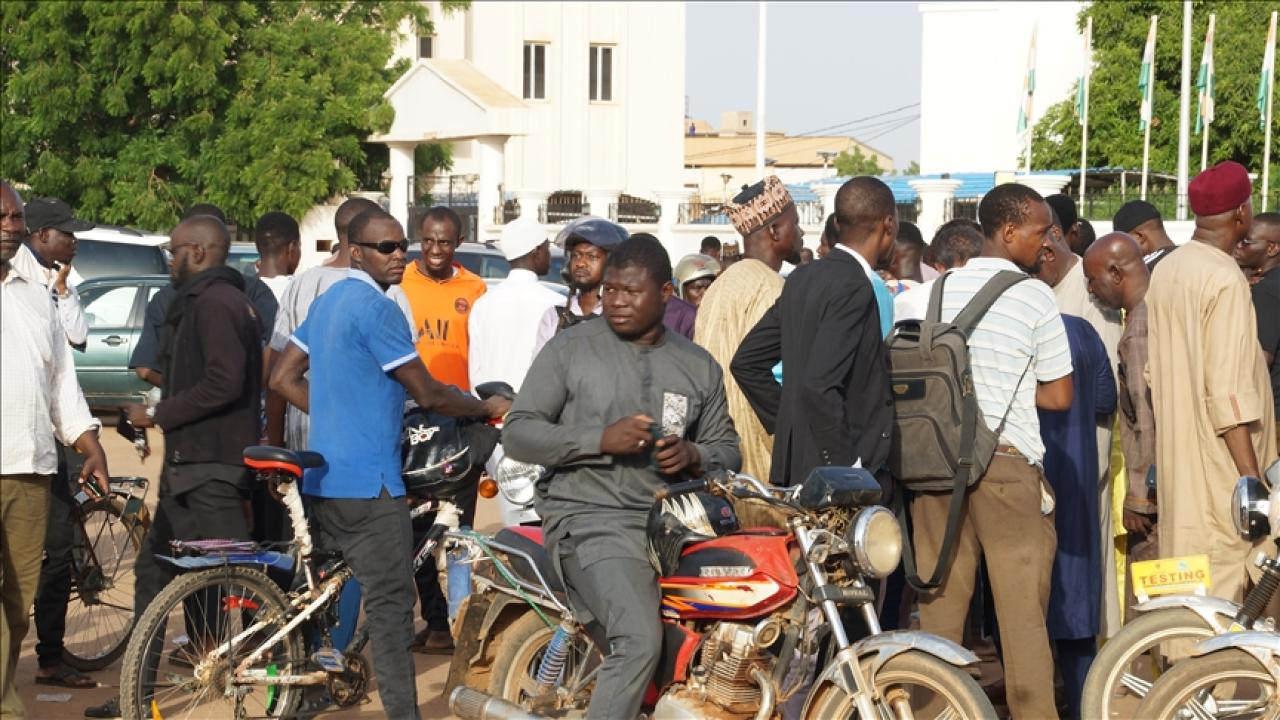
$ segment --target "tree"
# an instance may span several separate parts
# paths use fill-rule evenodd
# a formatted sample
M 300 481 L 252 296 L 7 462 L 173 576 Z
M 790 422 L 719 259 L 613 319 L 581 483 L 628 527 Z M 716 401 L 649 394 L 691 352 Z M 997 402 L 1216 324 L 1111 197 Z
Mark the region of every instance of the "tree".
M 1139 96 L 1137 81 L 1151 14 L 1158 15 L 1155 82 L 1150 157 L 1151 171 L 1172 174 L 1177 170 L 1181 68 L 1182 3 L 1171 0 L 1144 0 L 1121 3 L 1094 2 L 1081 10 L 1077 27 L 1083 29 L 1086 16 L 1093 16 L 1094 69 L 1090 83 L 1088 164 L 1092 167 L 1142 168 L 1143 134 L 1139 129 Z M 1260 173 L 1264 137 L 1254 101 L 1272 2 L 1193 2 L 1192 79 L 1198 69 L 1210 12 L 1216 13 L 1215 62 L 1215 119 L 1209 130 L 1209 163 L 1233 159 Z M 1068 97 L 1050 107 L 1033 130 L 1033 163 L 1036 168 L 1073 168 L 1079 166 L 1081 135 L 1074 109 L 1075 89 Z M 1193 174 L 1199 167 L 1199 136 L 1193 134 L 1190 164 Z M 1192 87 L 1191 123 L 1193 129 L 1196 97 Z M 1273 162 L 1271 177 L 1280 177 Z
M 250 224 L 265 211 L 280 210 L 299 216 L 317 202 L 354 188 L 367 157 L 362 143 L 369 134 L 389 128 L 394 112 L 381 95 L 405 68 L 390 63 L 399 30 L 431 32 L 424 5 L 383 0 L 306 0 L 298 2 L 37 2 L 10 0 L 0 4 L 4 41 L 0 43 L 5 141 L 0 156 L 0 175 L 28 184 L 34 194 L 61 196 L 87 218 L 154 229 L 171 227 L 184 208 L 197 201 L 213 202 L 240 224 Z
M 864 155 L 860 147 L 855 146 L 852 153 L 843 150 L 834 160 L 834 165 L 838 176 L 846 177 L 866 175 L 879 176 L 883 172 L 874 156 L 869 157 Z

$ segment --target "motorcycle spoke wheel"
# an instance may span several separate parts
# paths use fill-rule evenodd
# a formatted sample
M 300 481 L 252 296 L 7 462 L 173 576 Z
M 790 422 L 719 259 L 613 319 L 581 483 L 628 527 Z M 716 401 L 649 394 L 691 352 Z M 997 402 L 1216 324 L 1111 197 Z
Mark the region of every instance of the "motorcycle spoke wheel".
M 1276 690 L 1274 680 L 1256 659 L 1242 650 L 1229 649 L 1181 661 L 1156 682 L 1134 716 L 1155 720 L 1253 720 L 1268 717 L 1268 704 Z
M 917 720 L 996 720 L 995 710 L 977 683 L 966 670 L 919 651 L 908 651 L 887 660 L 875 674 L 875 685 L 881 696 L 897 702 L 897 708 L 890 702 L 883 703 L 877 708 L 882 719 L 891 720 L 907 715 Z M 818 690 L 809 705 L 806 716 L 807 720 L 829 720 L 858 718 L 854 700 L 835 684 L 827 684 Z M 870 673 L 870 662 L 863 662 L 864 673 Z
M 536 675 L 547 647 L 554 633 L 554 628 L 548 628 L 535 613 L 529 612 L 504 629 L 494 640 L 498 648 L 489 685 L 489 693 L 508 701 L 526 707 L 539 695 Z M 593 678 L 593 674 L 584 672 L 595 652 L 588 640 L 580 637 L 570 650 L 566 663 L 552 691 L 560 694 L 567 689 L 570 698 L 566 703 L 559 696 L 553 704 L 557 706 L 574 704 L 575 699 L 589 696 L 593 681 L 584 687 L 563 685 L 567 681 L 573 683 L 578 678 Z

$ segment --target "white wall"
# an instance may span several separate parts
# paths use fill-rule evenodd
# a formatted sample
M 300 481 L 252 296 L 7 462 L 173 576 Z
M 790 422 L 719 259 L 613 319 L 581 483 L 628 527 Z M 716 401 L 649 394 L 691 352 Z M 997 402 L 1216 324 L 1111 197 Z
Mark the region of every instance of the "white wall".
M 703 200 L 720 201 L 725 190 L 725 184 L 721 176 L 726 173 L 731 176 L 727 186 L 729 198 L 735 195 L 744 184 L 753 184 L 761 179 L 756 175 L 754 167 L 734 166 L 700 166 L 684 169 L 682 175 L 684 187 L 697 187 Z M 832 166 L 827 168 L 815 167 L 780 167 L 772 166 L 766 169 L 767 173 L 777 175 L 784 184 L 805 184 L 836 176 L 836 169 Z
M 921 143 L 920 164 L 922 173 L 1015 170 L 1022 143 L 1016 130 L 1032 28 L 1038 24 L 1036 84 L 1032 121 L 1037 122 L 1048 107 L 1069 97 L 1081 65 L 1082 41 L 1075 22 L 1082 3 L 1069 2 L 924 2 L 919 7 L 922 17 Z

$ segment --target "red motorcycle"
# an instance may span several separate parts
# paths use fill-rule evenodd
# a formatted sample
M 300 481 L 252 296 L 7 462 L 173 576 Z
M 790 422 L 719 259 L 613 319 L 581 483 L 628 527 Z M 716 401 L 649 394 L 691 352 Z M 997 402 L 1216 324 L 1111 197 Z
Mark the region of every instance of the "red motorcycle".
M 873 476 L 860 468 L 825 467 L 815 470 L 800 486 L 778 489 L 741 474 L 675 484 L 659 495 L 649 519 L 650 551 L 662 578 L 663 654 L 646 702 L 653 718 L 780 718 L 787 704 L 787 715 L 808 718 L 996 718 L 994 709 L 974 679 L 978 657 L 953 642 L 919 631 L 880 631 L 870 585 L 898 567 L 903 534 L 894 514 L 877 504 L 882 490 Z M 588 704 L 601 659 L 599 627 L 585 627 L 574 618 L 536 527 L 510 527 L 490 537 L 470 532 L 449 533 L 474 559 L 473 592 L 463 610 L 449 680 L 451 709 L 462 718 L 578 717 Z M 841 608 L 860 614 L 869 634 L 853 643 L 846 634 Z

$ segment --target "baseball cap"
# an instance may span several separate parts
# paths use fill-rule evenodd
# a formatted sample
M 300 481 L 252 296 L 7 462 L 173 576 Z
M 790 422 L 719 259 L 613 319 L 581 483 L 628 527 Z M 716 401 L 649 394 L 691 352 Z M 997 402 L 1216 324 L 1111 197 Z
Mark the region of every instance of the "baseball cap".
M 561 247 L 567 252 L 574 246 L 582 242 L 586 242 L 607 251 L 629 238 L 628 232 L 621 226 L 605 219 L 593 216 L 584 216 L 569 223 L 556 235 L 555 244 Z
M 509 261 L 522 257 L 535 250 L 547 240 L 547 236 L 541 225 L 531 220 L 523 218 L 519 218 L 503 226 L 497 245 L 504 257 Z
M 1153 219 L 1157 220 L 1161 219 L 1160 211 L 1153 205 L 1143 200 L 1134 200 L 1123 204 L 1113 217 L 1113 227 L 1115 231 L 1128 233 L 1137 227 Z
M 94 224 L 74 217 L 70 207 L 62 200 L 55 198 L 34 198 L 25 205 L 26 224 L 29 231 L 34 232 L 47 228 L 53 228 L 63 232 L 70 233 L 82 232 L 94 228 Z

